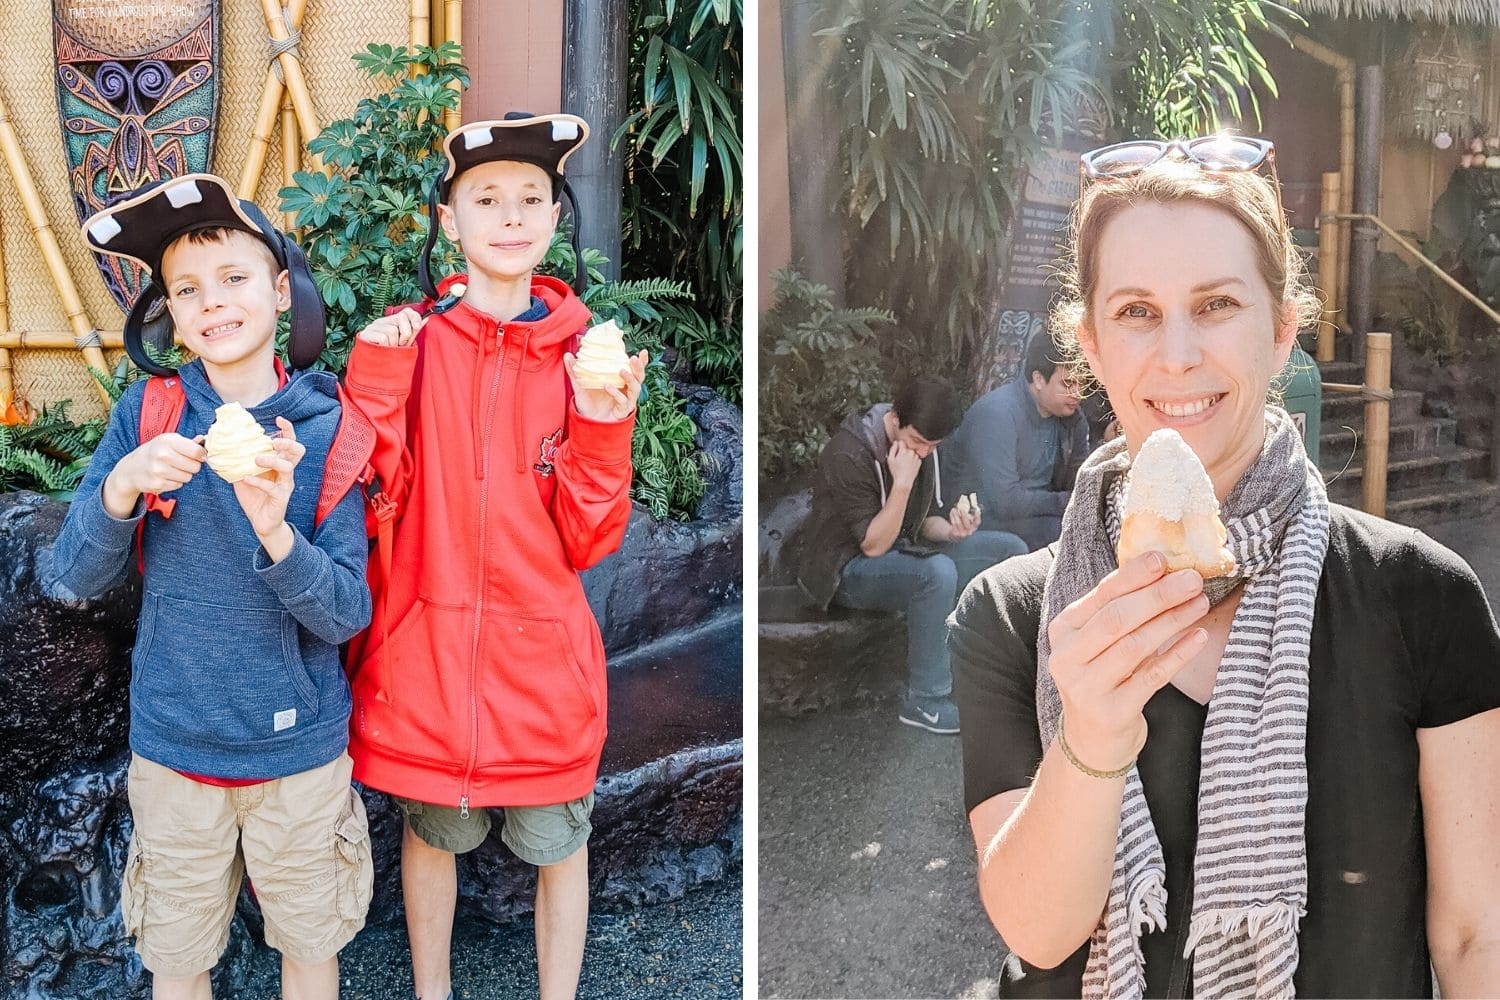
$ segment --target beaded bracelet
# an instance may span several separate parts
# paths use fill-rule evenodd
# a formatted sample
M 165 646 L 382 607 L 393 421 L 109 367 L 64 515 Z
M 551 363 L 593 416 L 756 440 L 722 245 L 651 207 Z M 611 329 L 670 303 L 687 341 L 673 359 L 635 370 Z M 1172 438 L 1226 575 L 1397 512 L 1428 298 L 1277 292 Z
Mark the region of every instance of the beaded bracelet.
M 1127 775 L 1136 762 L 1135 754 L 1125 765 L 1115 770 L 1105 771 L 1093 768 L 1081 762 L 1067 742 L 1064 731 L 1063 720 L 1060 714 L 1057 736 L 1058 742 L 1067 760 L 1080 771 L 1091 777 L 1101 779 L 1113 779 L 1123 777 Z M 1139 747 L 1135 753 L 1139 754 Z

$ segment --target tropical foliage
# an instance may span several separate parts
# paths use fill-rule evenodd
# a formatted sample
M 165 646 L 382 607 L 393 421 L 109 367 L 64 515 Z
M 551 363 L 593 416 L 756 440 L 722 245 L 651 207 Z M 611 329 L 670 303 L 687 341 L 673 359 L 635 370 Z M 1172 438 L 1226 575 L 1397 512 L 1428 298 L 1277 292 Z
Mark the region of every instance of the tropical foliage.
M 1108 132 L 1192 134 L 1257 111 L 1255 87 L 1275 93 L 1251 30 L 1280 34 L 1296 16 L 1269 0 L 1148 0 L 1127 4 L 1089 0 L 825 0 L 823 35 L 836 51 L 826 79 L 803 84 L 803 88 L 823 86 L 833 99 L 832 119 L 841 122 L 840 153 L 848 223 L 850 300 L 886 305 L 904 320 L 896 335 L 883 345 L 893 367 L 951 373 L 983 348 L 1010 244 L 1024 170 L 1047 146 L 1079 141 L 1069 129 L 1093 118 Z
M 0 417 L 0 492 L 31 490 L 65 501 L 71 500 L 106 429 L 107 421 L 102 417 L 76 422 L 69 417 L 70 401 L 64 400 L 43 407 L 35 414 L 27 406 L 8 403 Z M 128 386 L 147 376 L 122 357 L 109 374 L 90 367 L 90 374 L 105 390 L 112 403 L 117 402 Z M 175 346 L 162 355 L 146 347 L 158 363 L 175 366 L 182 362 L 182 355 Z
M 830 436 L 845 417 L 889 396 L 877 354 L 878 331 L 895 322 L 892 313 L 878 309 L 836 309 L 830 288 L 809 281 L 790 268 L 775 272 L 776 303 L 761 321 L 759 349 L 760 400 L 760 474 L 763 480 L 792 475 L 814 464 Z
M 626 178 L 622 208 L 623 272 L 628 277 L 662 275 L 687 282 L 694 296 L 691 306 L 682 302 L 664 309 L 658 335 L 676 353 L 675 373 L 712 386 L 737 403 L 741 394 L 742 339 L 743 159 L 741 136 L 743 0 L 632 0 L 627 96 L 630 113 L 612 140 L 624 154 Z
M 407 48 L 373 44 L 353 59 L 368 76 L 389 83 L 389 90 L 360 101 L 352 117 L 331 122 L 307 147 L 332 169 L 328 175 L 315 171 L 294 173 L 294 184 L 281 190 L 282 209 L 293 214 L 298 237 L 328 310 L 328 338 L 321 364 L 332 370 L 342 371 L 356 334 L 390 304 L 420 300 L 422 295 L 417 283 L 417 261 L 427 232 L 425 194 L 445 160 L 432 152 L 444 137 L 443 112 L 457 105 L 459 94 L 449 83 L 468 84 L 458 45 L 447 41 L 438 47 Z M 457 254 L 441 233 L 433 264 L 443 274 L 454 267 Z M 413 65 L 424 72 L 408 75 Z

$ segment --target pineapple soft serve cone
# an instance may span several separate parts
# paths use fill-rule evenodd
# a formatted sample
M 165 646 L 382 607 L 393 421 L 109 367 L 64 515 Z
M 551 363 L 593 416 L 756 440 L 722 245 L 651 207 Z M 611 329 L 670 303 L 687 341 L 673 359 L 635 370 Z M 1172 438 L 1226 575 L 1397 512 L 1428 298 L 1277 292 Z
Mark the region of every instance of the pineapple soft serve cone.
M 624 388 L 626 384 L 619 371 L 629 366 L 629 358 L 625 348 L 622 330 L 611 320 L 590 328 L 584 335 L 575 362 L 574 377 L 577 388 L 596 389 L 609 387 Z
M 275 453 L 271 438 L 240 404 L 232 402 L 218 407 L 215 412 L 215 419 L 205 438 L 208 465 L 222 478 L 231 484 L 249 476 L 262 475 L 274 475 L 274 471 L 259 466 L 255 460 L 258 455 Z

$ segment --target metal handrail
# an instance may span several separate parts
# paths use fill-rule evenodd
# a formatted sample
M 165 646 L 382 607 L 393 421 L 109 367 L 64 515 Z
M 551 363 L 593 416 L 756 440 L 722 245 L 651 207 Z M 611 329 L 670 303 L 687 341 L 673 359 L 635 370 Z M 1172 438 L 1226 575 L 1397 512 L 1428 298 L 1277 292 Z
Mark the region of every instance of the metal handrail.
M 1334 221 L 1367 221 L 1376 225 L 1395 242 L 1409 253 L 1419 262 L 1480 310 L 1500 327 L 1500 314 L 1432 261 L 1419 249 L 1377 216 L 1368 214 L 1354 213 L 1335 213 L 1331 216 Z

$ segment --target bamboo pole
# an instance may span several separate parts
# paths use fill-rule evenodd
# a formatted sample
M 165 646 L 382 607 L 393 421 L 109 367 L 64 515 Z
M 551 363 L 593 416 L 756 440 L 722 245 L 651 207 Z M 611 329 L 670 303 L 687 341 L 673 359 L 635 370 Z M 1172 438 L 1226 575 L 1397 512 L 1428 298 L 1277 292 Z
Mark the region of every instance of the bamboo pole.
M 277 56 L 286 87 L 290 92 L 297 120 L 302 133 L 310 138 L 318 135 L 321 130 L 303 69 L 299 58 L 293 52 L 284 52 Z M 285 42 L 289 37 L 289 29 L 276 0 L 261 0 L 269 34 L 275 42 Z
M 260 183 L 278 113 L 282 106 L 284 87 L 273 65 L 267 71 L 260 102 L 253 127 L 250 147 L 246 157 L 236 195 L 243 200 L 254 200 Z M 291 30 L 299 30 L 308 0 L 290 0 L 287 10 Z M 289 176 L 286 183 L 291 183 Z
M 1366 403 L 1365 425 L 1366 439 L 1366 453 L 1363 476 L 1363 510 L 1375 516 L 1384 517 L 1386 509 L 1389 444 L 1389 400 L 1385 398 L 1369 398 Z M 1376 393 L 1390 393 L 1391 348 L 1392 334 L 1370 331 L 1366 339 L 1366 387 Z
M 14 388 L 13 363 L 8 349 L 0 346 L 0 414 L 4 411 L 6 405 L 14 400 Z M 0 238 L 0 335 L 8 333 L 11 327 L 3 242 Z
M 429 0 L 411 0 L 410 13 L 410 49 L 413 56 L 419 46 L 430 46 L 432 42 L 431 19 L 429 4 Z
M 283 172 L 283 184 L 290 187 L 294 182 L 293 177 L 300 167 L 301 148 L 296 117 L 289 93 L 283 95 L 281 117 Z M 295 228 L 295 212 L 284 212 L 284 230 L 289 233 Z
M 1333 362 L 1335 354 L 1336 319 L 1338 314 L 1336 299 L 1340 229 L 1336 216 L 1339 200 L 1339 174 L 1334 171 L 1322 174 L 1322 194 L 1318 228 L 1319 246 L 1318 289 L 1324 306 L 1317 332 L 1316 360 L 1321 363 Z
M 253 200 L 257 192 L 270 146 L 272 134 L 281 104 L 282 85 L 273 72 L 268 72 L 252 132 L 251 143 L 243 166 L 236 195 L 242 200 Z
M 71 347 L 82 351 L 86 363 L 106 372 L 108 368 L 99 345 L 98 335 L 87 315 L 41 201 L 32 175 L 4 100 L 0 97 L 0 149 L 26 212 L 43 258 L 52 279 L 73 334 Z M 111 404 L 108 392 L 95 381 L 95 388 L 107 407 Z
M 1346 216 L 1352 212 L 1355 120 L 1355 60 L 1302 34 L 1293 34 L 1292 46 L 1334 70 L 1340 97 L 1340 168 L 1341 198 L 1338 211 Z M 1347 266 L 1336 271 L 1337 281 L 1333 305 L 1336 310 L 1344 312 L 1347 301 Z M 1350 258 L 1350 233 L 1348 227 L 1340 225 L 1339 261 L 1346 266 Z
M 445 0 L 443 16 L 443 40 L 462 44 L 462 0 Z M 444 113 L 444 125 L 451 132 L 462 125 L 462 112 L 461 105 L 462 85 L 457 81 L 453 81 L 449 86 L 460 95 L 460 104 Z
M 1341 214 L 1353 213 L 1355 134 L 1356 127 L 1355 108 L 1355 88 L 1353 62 L 1349 59 L 1348 67 L 1339 69 L 1338 82 L 1340 93 L 1340 197 L 1339 210 Z M 1352 228 L 1339 225 L 1340 237 L 1338 252 L 1337 289 L 1336 303 L 1339 311 L 1347 316 L 1349 269 L 1352 251 Z
M 71 331 L 59 330 L 40 331 L 8 329 L 0 334 L 0 350 L 69 350 L 77 348 L 76 340 Z M 123 331 L 117 330 L 97 331 L 102 350 L 123 349 Z M 108 370 L 100 363 L 101 370 Z

